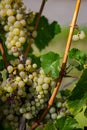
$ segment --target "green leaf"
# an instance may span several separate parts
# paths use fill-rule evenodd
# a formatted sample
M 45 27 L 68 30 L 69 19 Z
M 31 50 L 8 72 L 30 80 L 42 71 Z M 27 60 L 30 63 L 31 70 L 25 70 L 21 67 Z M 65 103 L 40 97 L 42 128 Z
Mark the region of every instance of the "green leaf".
M 4 69 L 4 62 L 1 58 L 0 61 L 0 71 Z
M 62 97 L 65 96 L 63 97 L 68 97 L 70 95 L 71 91 L 67 89 L 63 90 L 60 91 Z
M 71 65 L 76 67 L 78 70 L 82 70 L 84 67 L 83 68 L 84 65 L 87 61 L 87 57 L 85 53 L 76 48 L 75 48 L 71 49 L 71 51 L 69 53 L 69 61 Z
M 44 129 L 40 126 L 39 126 L 34 130 L 42 130 Z
M 47 45 L 48 47 L 49 42 L 53 39 L 55 35 L 61 32 L 60 25 L 55 21 L 54 20 L 51 24 L 47 21 L 49 20 L 44 16 L 43 15 L 40 19 L 39 25 L 37 31 L 37 37 L 35 39 L 35 44 L 40 51 L 46 47 Z M 38 14 L 37 14 L 32 24 L 35 25 L 37 17 Z
M 41 61 L 41 65 L 44 70 L 45 73 L 47 74 L 51 74 L 52 77 L 57 78 L 59 76 L 59 72 L 58 68 L 60 61 L 60 56 L 57 54 L 53 52 L 49 52 L 46 54 L 42 55 L 40 59 Z
M 56 130 L 56 129 L 55 125 L 51 122 L 48 122 L 45 126 L 43 130 Z
M 84 112 L 85 117 L 87 118 L 87 106 Z
M 61 117 L 59 120 L 58 118 L 55 124 L 56 128 L 59 130 L 76 130 L 76 128 L 78 124 L 76 120 L 74 118 L 70 117 L 66 116 L 68 117 Z
M 84 70 L 81 77 L 77 83 L 75 88 L 73 90 L 69 98 L 68 99 L 67 103 L 69 111 L 70 111 L 75 115 L 83 109 L 83 107 L 87 102 L 87 69 L 85 70 Z

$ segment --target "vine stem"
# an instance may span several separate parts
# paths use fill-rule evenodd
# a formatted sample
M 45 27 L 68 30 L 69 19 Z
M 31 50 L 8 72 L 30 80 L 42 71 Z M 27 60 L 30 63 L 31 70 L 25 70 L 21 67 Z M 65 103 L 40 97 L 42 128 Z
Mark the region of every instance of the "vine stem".
M 0 40 L 0 50 L 4 61 L 4 65 L 6 69 L 8 65 L 7 57 L 6 59 L 5 51 L 3 47 L 1 39 Z
M 43 0 L 41 4 L 41 5 L 37 18 L 36 23 L 34 29 L 36 31 L 38 27 L 42 13 L 46 2 L 46 0 Z M 30 41 L 28 45 L 24 54 L 25 56 L 26 57 L 31 47 L 32 42 Z M 32 39 L 32 36 L 31 37 Z
M 62 80 L 63 79 L 66 67 L 67 59 L 68 59 L 68 55 L 70 48 L 72 39 L 73 31 L 74 33 L 74 28 L 76 24 L 77 19 L 80 6 L 81 2 L 81 0 L 77 0 L 75 9 L 72 21 L 70 27 L 70 29 L 67 42 L 65 51 L 63 59 L 61 68 L 58 80 L 57 81 L 56 87 L 55 87 L 53 92 L 48 102 L 48 106 L 47 107 L 41 116 L 38 121 L 33 124 L 30 130 L 34 130 L 44 118 L 48 112 L 51 106 L 52 106 L 57 93 L 60 87 Z

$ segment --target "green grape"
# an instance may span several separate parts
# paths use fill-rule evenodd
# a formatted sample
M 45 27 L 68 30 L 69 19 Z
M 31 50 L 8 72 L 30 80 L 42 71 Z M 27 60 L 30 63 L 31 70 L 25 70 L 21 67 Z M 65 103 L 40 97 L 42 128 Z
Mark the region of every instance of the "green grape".
M 57 113 L 53 113 L 52 112 L 51 117 L 53 120 L 57 119 Z
M 78 41 L 79 39 L 79 35 L 77 34 L 78 35 L 73 35 L 72 40 L 74 41 Z
M 81 31 L 79 35 L 79 37 L 81 40 L 85 38 L 86 36 L 84 32 L 85 31 Z
M 8 73 L 12 73 L 14 69 L 13 66 L 9 65 L 7 68 Z
M 50 113 L 54 113 L 56 111 L 55 107 L 51 107 L 49 111 Z

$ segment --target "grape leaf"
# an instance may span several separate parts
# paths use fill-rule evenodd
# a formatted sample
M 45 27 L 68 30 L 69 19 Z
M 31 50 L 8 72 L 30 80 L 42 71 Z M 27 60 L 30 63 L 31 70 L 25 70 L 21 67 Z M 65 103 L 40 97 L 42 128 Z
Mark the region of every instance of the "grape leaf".
M 87 57 L 85 53 L 76 48 L 74 48 L 70 50 L 69 55 L 69 61 L 71 65 L 76 67 L 78 70 L 82 70 L 84 65 L 87 61 Z
M 52 77 L 57 78 L 59 76 L 59 72 L 58 68 L 60 61 L 60 56 L 57 54 L 53 52 L 49 52 L 41 56 L 40 61 L 41 59 L 41 65 L 44 70 L 45 73 L 47 74 L 51 74 Z
M 51 122 L 48 122 L 45 126 L 43 130 L 56 130 L 56 129 L 55 125 Z
M 58 119 L 57 120 L 55 123 L 56 128 L 59 130 L 77 130 L 76 127 L 78 126 L 78 122 L 73 118 L 68 116 L 63 116 L 65 117 L 62 117 Z
M 84 112 L 85 117 L 87 118 L 87 106 Z
M 43 130 L 42 126 L 38 126 L 35 130 Z
M 1 58 L 0 61 L 0 71 L 4 69 L 4 62 Z
M 87 70 L 86 68 L 83 72 L 81 77 L 77 83 L 75 88 L 73 90 L 69 98 L 68 97 L 67 105 L 69 106 L 67 106 L 70 111 L 74 114 L 75 114 L 75 115 L 83 109 L 83 107 L 87 102 Z
M 46 47 L 47 45 L 48 47 L 49 42 L 53 39 L 55 35 L 61 32 L 60 25 L 55 21 L 54 20 L 51 24 L 47 21 L 49 20 L 44 16 L 43 15 L 40 19 L 39 25 L 37 31 L 37 37 L 35 39 L 35 44 L 40 51 Z M 36 21 L 38 13 L 37 15 L 36 13 L 36 16 L 32 24 L 34 27 L 36 22 Z

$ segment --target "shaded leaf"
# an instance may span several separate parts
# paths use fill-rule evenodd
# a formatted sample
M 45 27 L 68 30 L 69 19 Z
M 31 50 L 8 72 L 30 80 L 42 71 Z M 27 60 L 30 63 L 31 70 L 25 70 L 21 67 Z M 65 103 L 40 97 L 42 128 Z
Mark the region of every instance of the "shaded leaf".
M 55 125 L 51 122 L 48 122 L 45 126 L 43 130 L 56 130 L 56 129 Z
M 85 117 L 87 118 L 87 106 L 84 112 Z
M 0 61 L 0 71 L 4 69 L 4 62 L 1 58 Z
M 76 128 L 78 124 L 76 120 L 74 118 L 70 117 L 66 116 L 68 117 L 61 117 L 59 120 L 58 118 L 55 124 L 56 128 L 59 130 L 76 130 Z
M 55 21 L 54 20 L 51 24 L 47 21 L 49 20 L 44 16 L 43 15 L 40 19 L 39 25 L 37 31 L 37 37 L 35 39 L 35 44 L 39 50 L 41 50 L 45 48 L 47 45 L 48 47 L 49 42 L 53 39 L 55 35 L 61 32 L 60 25 Z M 36 22 L 37 16 L 39 14 L 37 14 L 32 24 L 33 24 L 34 27 Z
M 40 59 L 41 61 L 41 65 L 44 70 L 45 73 L 47 74 L 51 74 L 52 77 L 57 78 L 59 76 L 59 72 L 58 68 L 60 61 L 60 56 L 57 54 L 53 52 L 49 52 L 46 54 L 42 55 Z
M 80 112 L 83 107 L 87 102 L 87 69 L 85 70 L 84 70 L 81 77 L 77 83 L 75 88 L 73 90 L 70 97 L 69 97 L 67 102 L 68 108 L 73 114 L 78 114 L 76 113 Z
M 76 67 L 78 70 L 82 70 L 84 67 L 83 68 L 84 65 L 87 61 L 87 57 L 85 53 L 76 48 L 74 48 L 70 50 L 69 55 L 69 61 L 71 65 Z

